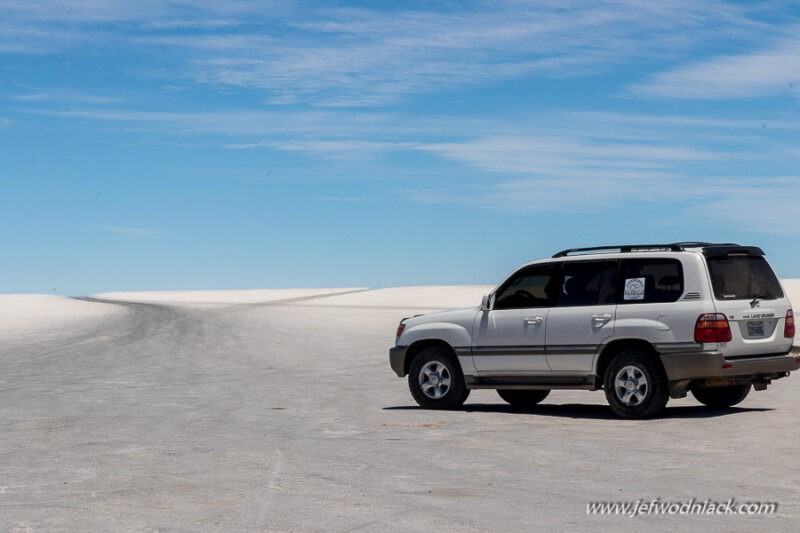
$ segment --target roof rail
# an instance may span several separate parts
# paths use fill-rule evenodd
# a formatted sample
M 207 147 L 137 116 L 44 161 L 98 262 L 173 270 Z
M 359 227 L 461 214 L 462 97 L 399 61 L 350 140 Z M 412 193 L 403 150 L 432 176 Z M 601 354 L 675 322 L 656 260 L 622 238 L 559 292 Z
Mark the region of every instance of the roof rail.
M 646 244 L 605 246 L 568 249 L 560 251 L 552 256 L 554 258 L 564 257 L 575 254 L 587 254 L 599 252 L 611 252 L 616 251 L 620 253 L 624 253 L 648 251 L 683 251 L 687 248 L 728 247 L 740 247 L 741 245 L 734 243 L 715 243 L 695 241 L 687 241 L 668 244 Z
M 679 246 L 685 249 L 686 248 L 706 247 L 711 246 L 740 246 L 739 244 L 733 243 L 719 243 L 701 242 L 690 241 L 684 242 L 673 243 L 674 245 Z
M 607 252 L 612 253 L 616 251 L 623 253 L 646 251 L 683 251 L 684 247 L 680 244 L 641 244 L 639 245 L 626 245 L 606 246 L 568 249 L 560 251 L 552 256 L 554 258 L 564 257 L 575 254 L 587 254 L 599 252 Z

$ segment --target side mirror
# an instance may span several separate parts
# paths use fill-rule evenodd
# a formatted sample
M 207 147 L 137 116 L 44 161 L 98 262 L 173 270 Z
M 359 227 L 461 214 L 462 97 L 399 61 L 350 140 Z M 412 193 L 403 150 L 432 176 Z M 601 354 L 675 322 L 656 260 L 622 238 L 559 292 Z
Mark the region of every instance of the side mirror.
M 482 298 L 481 306 L 481 310 L 486 311 L 491 310 L 491 307 L 493 303 L 494 298 L 490 295 L 484 295 Z

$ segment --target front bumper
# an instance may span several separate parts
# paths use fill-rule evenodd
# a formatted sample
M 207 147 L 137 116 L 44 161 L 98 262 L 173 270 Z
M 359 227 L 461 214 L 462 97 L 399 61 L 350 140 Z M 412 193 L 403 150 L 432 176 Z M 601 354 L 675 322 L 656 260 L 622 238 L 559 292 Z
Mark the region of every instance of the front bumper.
M 403 346 L 397 346 L 389 349 L 389 360 L 392 370 L 396 373 L 398 377 L 403 377 L 406 375 L 405 366 L 407 347 Z
M 715 352 L 661 354 L 661 359 L 669 381 L 702 379 L 709 378 L 740 376 L 756 376 L 780 374 L 800 369 L 800 351 L 794 347 L 789 353 L 738 359 L 725 359 L 721 353 Z

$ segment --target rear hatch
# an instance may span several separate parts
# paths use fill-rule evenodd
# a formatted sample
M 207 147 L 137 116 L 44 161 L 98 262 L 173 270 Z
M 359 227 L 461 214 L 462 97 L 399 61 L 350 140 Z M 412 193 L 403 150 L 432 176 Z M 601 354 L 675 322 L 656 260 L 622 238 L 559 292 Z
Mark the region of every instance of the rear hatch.
M 732 358 L 785 353 L 791 348 L 794 339 L 784 337 L 787 312 L 791 309 L 791 304 L 787 298 L 776 275 L 759 248 L 743 247 L 716 246 L 703 249 L 707 263 L 717 311 L 726 315 L 731 326 L 732 341 L 720 345 L 720 350 L 726 358 Z

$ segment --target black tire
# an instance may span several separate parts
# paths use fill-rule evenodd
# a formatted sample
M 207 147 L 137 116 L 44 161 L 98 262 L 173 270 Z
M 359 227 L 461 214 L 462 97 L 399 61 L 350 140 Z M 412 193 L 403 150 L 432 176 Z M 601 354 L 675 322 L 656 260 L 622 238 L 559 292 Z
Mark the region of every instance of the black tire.
M 509 404 L 514 407 L 523 409 L 533 407 L 545 399 L 549 394 L 551 390 L 523 390 L 497 389 L 497 392 L 500 397 Z
M 691 391 L 692 393 L 699 402 L 707 406 L 715 408 L 724 408 L 731 407 L 740 403 L 748 396 L 751 388 L 750 384 L 740 385 L 700 388 Z
M 634 349 L 619 352 L 611 361 L 606 369 L 604 377 L 604 387 L 607 400 L 614 413 L 622 418 L 631 419 L 644 419 L 654 417 L 664 409 L 668 400 L 668 384 L 662 368 L 654 356 L 639 350 Z
M 454 409 L 459 407 L 464 403 L 470 392 L 466 387 L 462 371 L 457 359 L 452 352 L 443 347 L 430 347 L 422 350 L 414 359 L 409 369 L 408 382 L 410 391 L 414 399 L 420 407 L 427 409 Z

